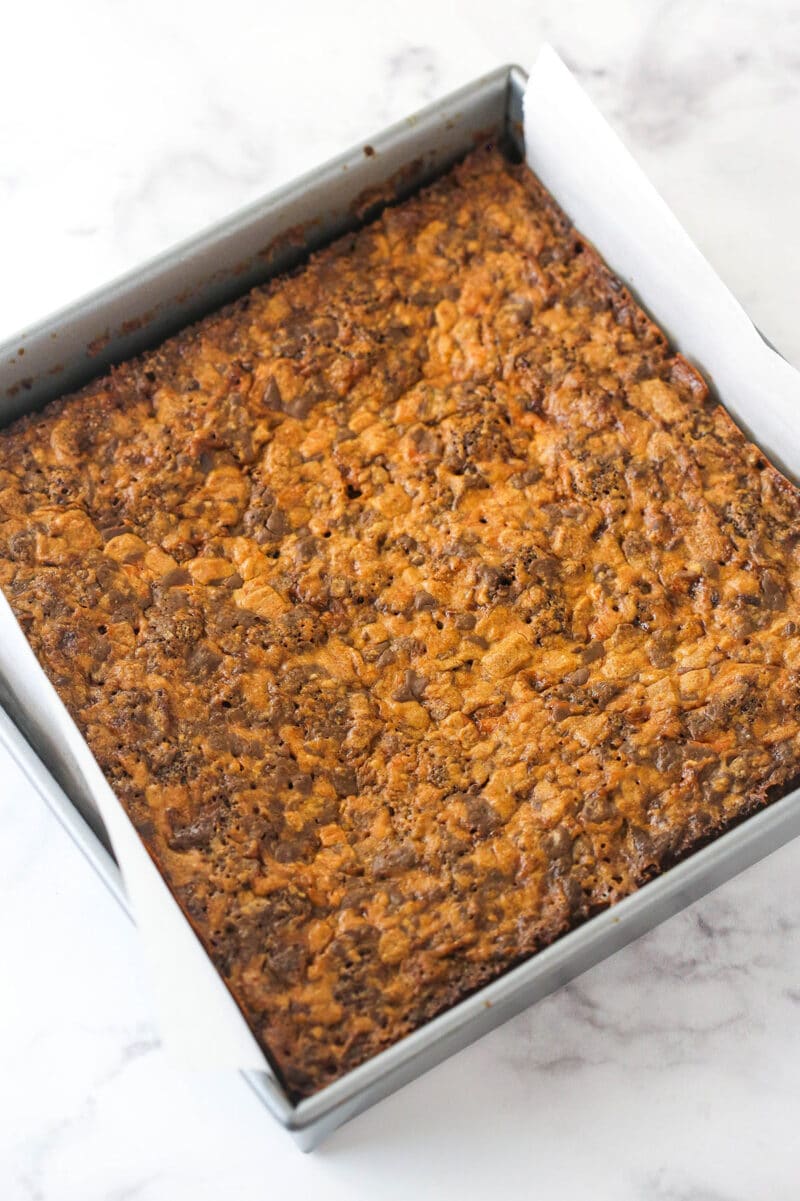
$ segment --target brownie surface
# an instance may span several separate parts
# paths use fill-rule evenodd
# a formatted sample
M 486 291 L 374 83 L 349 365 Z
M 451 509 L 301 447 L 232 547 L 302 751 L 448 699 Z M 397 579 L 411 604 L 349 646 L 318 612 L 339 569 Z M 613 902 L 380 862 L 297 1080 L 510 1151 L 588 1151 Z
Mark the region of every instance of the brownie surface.
M 800 496 L 738 429 L 530 173 L 484 149 L 424 192 L 155 350 L 0 433 L 0 582 L 33 648 L 293 1098 L 309 1095 L 636 887 L 694 847 L 759 806 L 797 774 L 800 761 Z

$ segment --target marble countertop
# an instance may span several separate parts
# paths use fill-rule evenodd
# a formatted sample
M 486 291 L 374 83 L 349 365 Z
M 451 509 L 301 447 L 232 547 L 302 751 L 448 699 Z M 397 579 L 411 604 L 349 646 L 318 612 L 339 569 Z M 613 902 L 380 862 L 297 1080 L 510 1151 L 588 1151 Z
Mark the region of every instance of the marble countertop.
M 795 1198 L 800 1187 L 800 840 L 779 852 L 344 1128 L 312 1156 L 302 1156 L 236 1076 L 181 1072 L 162 1054 L 136 932 L 8 759 L 0 753 L 0 841 L 5 849 L 0 886 L 4 964 L 0 982 L 0 1192 L 5 1201 L 174 1201 L 287 1195 L 339 1199 L 590 1197 L 618 1201 L 726 1201 Z M 183 7 L 151 0 L 78 0 L 70 5 L 15 5 L 4 16 L 4 65 L 0 80 L 0 339 L 413 109 L 502 61 L 530 62 L 545 38 L 556 45 L 766 335 L 793 362 L 800 365 L 798 200 L 800 183 L 800 8 L 795 0 L 613 0 L 598 6 L 573 0 L 365 3 L 270 5 L 247 0 Z

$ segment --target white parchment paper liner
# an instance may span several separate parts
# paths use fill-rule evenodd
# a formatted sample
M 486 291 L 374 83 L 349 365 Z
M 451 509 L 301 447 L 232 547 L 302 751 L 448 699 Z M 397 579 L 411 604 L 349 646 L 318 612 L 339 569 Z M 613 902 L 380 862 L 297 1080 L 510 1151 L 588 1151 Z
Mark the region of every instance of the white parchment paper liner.
M 581 231 L 591 240 L 611 267 L 632 289 L 679 350 L 701 368 L 732 415 L 779 467 L 800 476 L 800 373 L 765 344 L 745 312 L 696 247 L 656 191 L 552 48 L 545 46 L 531 73 L 524 100 L 526 160 Z
M 271 1070 L 226 987 L 168 889 L 89 748 L 34 655 L 4 595 L 0 591 L 0 671 L 11 680 L 24 712 L 47 713 L 51 736 L 68 751 L 102 817 L 122 873 L 151 972 L 161 1037 L 171 1054 L 186 1066 Z
M 800 477 L 800 374 L 765 344 L 743 310 L 700 253 L 554 51 L 545 46 L 533 68 L 525 96 L 524 129 L 527 160 L 564 209 L 685 354 L 710 378 L 728 409 L 778 465 Z M 233 1000 L 167 888 L 87 746 L 31 651 L 4 597 L 0 593 L 0 667 L 22 685 L 23 701 L 53 716 L 53 733 L 70 751 L 100 810 L 123 874 L 152 973 L 162 1040 L 170 1053 L 187 1066 L 255 1069 L 270 1072 L 269 1066 Z

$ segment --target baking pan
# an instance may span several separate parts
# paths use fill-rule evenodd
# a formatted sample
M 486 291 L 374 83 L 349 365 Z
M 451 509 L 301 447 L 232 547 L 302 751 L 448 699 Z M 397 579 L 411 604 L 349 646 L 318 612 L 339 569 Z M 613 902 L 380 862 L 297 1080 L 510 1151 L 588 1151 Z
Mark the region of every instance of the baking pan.
M 383 204 L 405 196 L 437 176 L 479 142 L 493 138 L 517 156 L 522 153 L 522 97 L 526 75 L 512 65 L 496 70 L 97 292 L 0 347 L 0 426 L 89 380 L 120 360 L 135 355 L 271 276 L 298 263 L 309 252 L 373 216 Z M 800 833 L 800 791 L 795 791 L 748 819 L 611 908 L 595 916 L 542 951 L 310 1098 L 293 1105 L 277 1081 L 266 1073 L 243 1073 L 264 1104 L 306 1151 L 348 1119 L 563 984 Z M 26 705 L 13 678 L 0 678 L 0 739 L 120 902 L 127 909 L 122 881 L 98 812 L 63 749 L 48 733 L 48 714 Z

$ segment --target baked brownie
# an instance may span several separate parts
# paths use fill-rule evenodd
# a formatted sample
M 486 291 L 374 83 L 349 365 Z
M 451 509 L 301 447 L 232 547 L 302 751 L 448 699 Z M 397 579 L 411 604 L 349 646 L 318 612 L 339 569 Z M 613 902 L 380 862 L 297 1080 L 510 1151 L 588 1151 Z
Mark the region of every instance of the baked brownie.
M 480 151 L 424 192 L 217 314 L 0 434 L 0 581 L 31 644 L 292 1097 L 311 1094 L 617 899 L 784 788 L 800 764 L 800 495 L 744 437 L 528 170 Z

